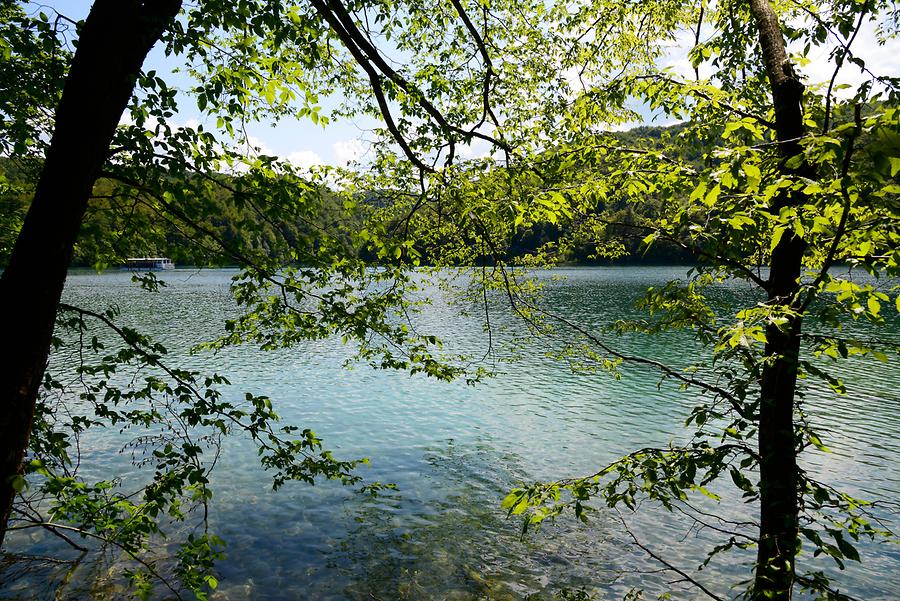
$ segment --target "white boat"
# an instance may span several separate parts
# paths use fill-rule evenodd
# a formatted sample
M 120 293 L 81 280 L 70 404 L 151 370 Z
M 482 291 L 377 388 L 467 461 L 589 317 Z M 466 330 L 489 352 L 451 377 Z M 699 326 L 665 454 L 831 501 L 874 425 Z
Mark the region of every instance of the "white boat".
M 174 264 L 171 259 L 164 257 L 137 257 L 133 258 L 127 258 L 124 269 L 135 271 L 143 271 L 166 270 L 174 269 Z

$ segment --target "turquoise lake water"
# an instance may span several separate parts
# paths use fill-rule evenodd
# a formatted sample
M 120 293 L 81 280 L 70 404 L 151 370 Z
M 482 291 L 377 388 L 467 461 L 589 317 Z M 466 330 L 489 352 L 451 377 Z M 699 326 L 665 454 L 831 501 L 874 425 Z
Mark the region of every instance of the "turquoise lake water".
M 185 355 L 190 346 L 221 334 L 223 319 L 236 311 L 229 295 L 231 270 L 178 270 L 160 275 L 170 285 L 155 295 L 139 290 L 126 273 L 72 273 L 64 295 L 69 302 L 99 310 L 114 303 L 122 309 L 122 321 L 151 335 L 167 346 L 175 364 L 229 375 L 235 399 L 248 390 L 271 397 L 285 421 L 313 429 L 339 458 L 369 457 L 372 465 L 358 471 L 365 479 L 396 483 L 398 489 L 373 499 L 333 483 L 290 483 L 274 493 L 250 443 L 229 440 L 213 477 L 212 527 L 227 543 L 228 558 L 219 565 L 219 588 L 213 599 L 525 599 L 548 599 L 565 586 L 617 598 L 634 585 L 655 592 L 673 589 L 677 598 L 693 598 L 693 592 L 667 584 L 678 577 L 656 571 L 660 567 L 632 545 L 613 512 L 600 510 L 587 526 L 566 517 L 522 538 L 520 521 L 506 518 L 499 502 L 519 482 L 586 474 L 637 448 L 687 440 L 688 433 L 681 426 L 695 398 L 645 370 L 626 368 L 618 381 L 604 374 L 574 375 L 568 366 L 546 356 L 547 347 L 537 342 L 525 348 L 516 362 L 498 364 L 496 377 L 473 388 L 357 366 L 350 371 L 341 367 L 350 352 L 337 341 L 318 341 L 267 354 L 251 347 L 231 348 L 219 354 Z M 826 481 L 864 498 L 891 502 L 900 497 L 900 367 L 895 356 L 886 363 L 848 360 L 840 369 L 849 393 L 839 398 L 817 386 L 807 392 L 808 410 L 833 453 L 805 455 L 803 465 Z M 632 303 L 646 288 L 684 275 L 685 267 L 562 268 L 543 274 L 548 304 L 571 320 L 598 330 L 620 318 L 637 315 Z M 686 571 L 697 567 L 716 538 L 711 530 L 691 531 L 684 519 L 645 506 L 635 515 L 624 516 L 643 542 Z M 863 563 L 837 573 L 840 588 L 864 599 L 900 599 L 900 545 L 863 544 Z M 434 302 L 418 319 L 420 327 L 446 337 L 452 348 L 481 356 L 488 342 L 479 321 L 462 317 L 435 292 Z M 101 477 L 134 473 L 128 456 L 120 453 L 123 436 L 112 430 L 92 435 L 82 450 L 84 475 Z M 689 333 L 613 340 L 619 348 L 679 365 L 693 361 L 700 349 Z M 700 572 L 697 578 L 728 597 L 735 593 L 727 586 L 747 576 L 747 555 L 732 555 Z M 50 537 L 33 533 L 11 535 L 9 550 L 38 553 L 56 548 Z M 0 589 L 0 598 L 27 598 L 44 594 L 25 580 Z M 746 289 L 734 285 L 716 291 L 722 306 L 752 298 Z M 734 518 L 753 514 L 731 494 L 716 511 Z M 889 325 L 874 334 L 900 340 L 900 324 L 895 312 L 888 310 Z M 498 307 L 491 318 L 500 331 L 522 329 Z M 887 507 L 877 514 L 898 530 L 900 521 Z

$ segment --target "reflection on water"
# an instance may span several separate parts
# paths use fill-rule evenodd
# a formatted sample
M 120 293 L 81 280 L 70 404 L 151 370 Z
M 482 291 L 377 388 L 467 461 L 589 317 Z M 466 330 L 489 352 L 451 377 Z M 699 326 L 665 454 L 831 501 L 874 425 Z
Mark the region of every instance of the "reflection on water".
M 213 527 L 228 543 L 228 559 L 221 563 L 217 599 L 550 599 L 563 586 L 620 596 L 633 585 L 656 591 L 667 587 L 672 575 L 644 573 L 658 568 L 630 544 L 613 513 L 598 511 L 587 526 L 566 518 L 522 539 L 518 521 L 506 519 L 498 504 L 516 482 L 588 473 L 635 448 L 685 439 L 681 425 L 692 403 L 691 397 L 659 382 L 651 372 L 626 370 L 621 382 L 604 375 L 573 376 L 566 366 L 546 358 L 543 347 L 525 349 L 518 362 L 500 365 L 502 373 L 484 385 L 444 384 L 402 374 L 340 368 L 349 351 L 334 341 L 318 341 L 287 351 L 263 353 L 250 348 L 229 349 L 217 355 L 185 355 L 194 343 L 215 337 L 234 308 L 227 292 L 232 271 L 178 271 L 164 275 L 170 286 L 153 295 L 138 290 L 123 273 L 71 275 L 66 292 L 68 302 L 96 308 L 119 304 L 125 321 L 161 340 L 185 367 L 228 374 L 235 399 L 248 390 L 271 396 L 286 420 L 315 430 L 338 457 L 370 456 L 373 465 L 360 471 L 366 479 L 397 483 L 397 488 L 374 499 L 330 483 L 313 486 L 290 484 L 273 494 L 268 477 L 259 471 L 253 447 L 241 439 L 228 442 L 214 477 Z M 804 464 L 830 482 L 866 498 L 892 500 L 900 493 L 900 369 L 893 363 L 847 362 L 841 365 L 849 394 L 837 398 L 824 389 L 810 390 L 807 398 L 814 425 L 825 431 L 833 454 L 806 455 Z M 556 269 L 565 279 L 546 278 L 548 302 L 572 319 L 597 328 L 636 314 L 631 302 L 645 289 L 682 274 L 678 268 Z M 687 570 L 701 564 L 712 537 L 710 532 L 691 532 L 676 516 L 643 510 L 628 521 L 647 543 Z M 900 598 L 900 583 L 884 576 L 900 570 L 900 555 L 894 547 L 868 545 L 863 566 L 850 565 L 842 577 L 846 588 L 867 599 Z M 438 299 L 421 317 L 423 327 L 444 335 L 455 348 L 481 353 L 486 342 L 480 324 L 458 317 Z M 679 365 L 691 360 L 698 347 L 689 334 L 672 334 L 656 338 L 630 337 L 616 341 L 622 348 Z M 131 471 L 129 459 L 117 452 L 124 441 L 114 431 L 95 434 L 86 444 L 84 460 L 93 477 Z M 747 574 L 747 556 L 734 556 L 703 571 L 703 580 L 719 590 Z M 38 553 L 52 549 L 52 539 L 36 534 L 12 536 L 10 548 Z M 2 598 L 53 597 L 33 587 L 24 590 L 0 589 Z M 724 305 L 750 293 L 740 288 L 721 289 L 716 300 Z M 727 501 L 720 511 L 739 515 L 744 506 Z M 507 316 L 496 314 L 495 325 L 515 327 Z M 882 335 L 900 336 L 896 318 Z

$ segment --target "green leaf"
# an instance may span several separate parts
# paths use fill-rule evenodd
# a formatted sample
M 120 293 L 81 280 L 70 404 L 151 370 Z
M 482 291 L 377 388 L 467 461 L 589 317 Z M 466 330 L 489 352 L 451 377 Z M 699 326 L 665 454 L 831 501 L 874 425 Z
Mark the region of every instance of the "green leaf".
M 856 548 L 845 539 L 842 532 L 838 531 L 833 531 L 832 534 L 837 545 L 844 557 L 854 561 L 860 562 L 860 557 Z
M 875 296 L 869 296 L 867 302 L 867 306 L 869 311 L 872 315 L 876 316 L 880 313 L 881 304 Z
M 20 493 L 27 488 L 28 484 L 24 476 L 20 474 L 15 474 L 11 479 L 11 485 L 13 489 L 16 493 Z
M 780 242 L 786 230 L 787 229 L 779 225 L 774 231 L 771 238 L 769 248 L 770 252 L 776 248 Z

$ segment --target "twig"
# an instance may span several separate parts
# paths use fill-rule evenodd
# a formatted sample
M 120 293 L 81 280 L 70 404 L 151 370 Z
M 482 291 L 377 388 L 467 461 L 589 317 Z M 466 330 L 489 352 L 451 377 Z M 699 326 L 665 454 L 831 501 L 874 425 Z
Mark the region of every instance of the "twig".
M 676 567 L 655 553 L 650 549 L 639 541 L 633 532 L 629 529 L 627 524 L 621 514 L 617 511 L 618 517 L 625 531 L 632 539 L 634 544 L 645 552 L 652 558 L 663 565 L 669 570 L 676 573 L 686 581 L 698 588 L 709 597 L 717 601 L 724 601 L 724 598 L 717 596 L 702 584 L 688 574 L 684 571 Z

